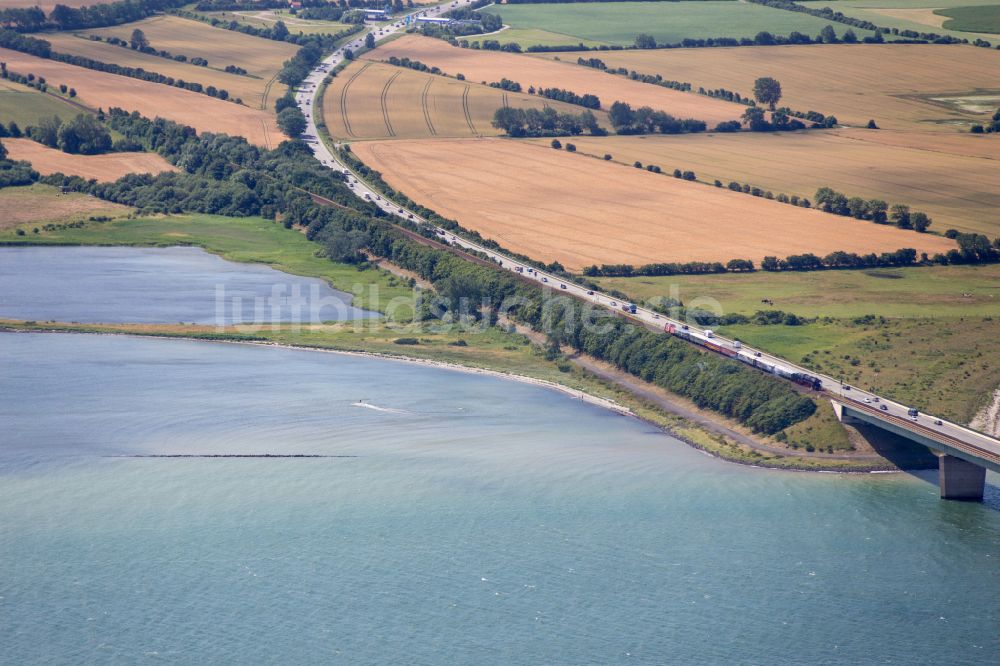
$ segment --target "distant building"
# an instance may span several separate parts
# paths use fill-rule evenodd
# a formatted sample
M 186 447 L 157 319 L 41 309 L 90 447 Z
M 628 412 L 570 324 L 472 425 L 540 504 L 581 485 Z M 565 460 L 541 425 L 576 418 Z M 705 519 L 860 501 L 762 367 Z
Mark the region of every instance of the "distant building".
M 391 17 L 391 12 L 386 9 L 365 9 L 365 20 L 385 20 Z
M 446 26 L 450 25 L 455 21 L 453 19 L 442 17 L 429 17 L 421 16 L 416 19 L 417 23 L 431 24 L 435 25 Z

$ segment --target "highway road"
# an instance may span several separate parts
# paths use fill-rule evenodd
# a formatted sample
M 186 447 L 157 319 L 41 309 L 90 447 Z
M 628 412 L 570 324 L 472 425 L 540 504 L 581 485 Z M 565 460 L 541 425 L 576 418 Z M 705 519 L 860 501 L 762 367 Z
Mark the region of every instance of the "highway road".
M 637 305 L 634 313 L 625 311 L 624 307 L 634 305 L 537 269 L 439 227 L 434 227 L 439 239 L 456 247 L 485 254 L 500 266 L 557 292 L 591 302 L 654 329 L 678 332 L 698 344 L 718 346 L 721 353 L 760 366 L 770 373 L 789 377 L 796 373 L 817 378 L 822 384 L 821 392 L 825 395 L 939 441 L 979 451 L 984 458 L 1000 462 L 1000 441 L 962 425 L 921 412 L 911 417 L 908 406 L 844 383 L 838 379 L 796 365 L 784 359 L 716 334 L 709 329 L 697 327 Z M 359 50 L 363 48 L 365 34 L 372 33 L 378 43 L 407 29 L 403 18 L 390 23 L 373 26 L 325 59 L 307 78 L 296 92 L 296 99 L 307 118 L 307 128 L 304 135 L 314 154 L 323 164 L 344 174 L 352 191 L 360 198 L 372 201 L 388 214 L 416 223 L 434 226 L 415 213 L 389 201 L 371 186 L 359 178 L 322 141 L 315 123 L 318 87 L 331 69 L 344 62 L 344 49 Z M 436 16 L 452 9 L 470 4 L 471 0 L 458 1 L 419 9 L 409 15 Z

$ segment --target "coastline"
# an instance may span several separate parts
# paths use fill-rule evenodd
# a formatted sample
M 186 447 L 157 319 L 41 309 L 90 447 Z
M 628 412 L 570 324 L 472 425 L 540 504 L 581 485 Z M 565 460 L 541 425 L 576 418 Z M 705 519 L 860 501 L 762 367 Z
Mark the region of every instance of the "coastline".
M 263 339 L 237 339 L 223 334 L 202 336 L 186 333 L 145 332 L 121 330 L 89 330 L 83 325 L 73 329 L 70 324 L 52 324 L 42 325 L 32 322 L 17 322 L 8 320 L 0 322 L 0 332 L 17 333 L 45 333 L 117 336 L 245 345 L 301 351 L 320 352 L 352 357 L 392 361 L 519 382 L 555 391 L 622 416 L 636 418 L 655 427 L 671 437 L 711 457 L 747 467 L 794 472 L 849 474 L 893 473 L 904 470 L 872 465 L 834 467 L 808 466 L 804 464 L 769 464 L 767 459 L 749 461 L 725 455 L 723 451 L 708 446 L 668 425 L 657 421 L 611 399 L 598 396 L 557 382 L 510 372 L 406 355 L 353 349 L 341 349 L 311 345 L 271 341 Z M 812 460 L 822 465 L 824 457 L 808 458 L 783 455 L 784 460 Z M 690 423 L 694 429 L 704 431 L 695 423 Z

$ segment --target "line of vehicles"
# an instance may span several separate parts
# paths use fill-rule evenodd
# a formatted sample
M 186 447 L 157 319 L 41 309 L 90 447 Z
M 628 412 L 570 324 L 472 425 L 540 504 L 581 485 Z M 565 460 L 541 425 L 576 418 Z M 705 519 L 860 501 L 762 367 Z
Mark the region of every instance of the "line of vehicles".
M 607 306 L 646 325 L 659 327 L 666 321 L 663 331 L 773 375 L 787 379 L 815 391 L 839 392 L 840 397 L 873 410 L 877 409 L 888 417 L 907 418 L 924 429 L 935 428 L 958 441 L 975 442 L 975 446 L 992 451 L 1000 451 L 1000 444 L 988 436 L 935 418 L 932 426 L 915 423 L 930 416 L 862 391 L 855 391 L 835 379 L 814 375 L 772 356 L 746 347 L 738 340 L 729 340 L 717 336 L 709 329 L 692 329 L 687 325 L 628 302 L 620 303 L 607 296 L 573 283 L 564 283 L 556 276 L 546 274 L 487 248 L 438 227 L 432 227 L 441 241 L 469 250 L 481 252 L 492 258 L 501 266 L 553 288 L 558 284 L 558 289 Z M 298 99 L 307 115 L 311 144 L 316 157 L 326 165 L 342 171 L 349 187 L 359 197 L 368 198 L 388 213 L 425 224 L 429 224 L 411 212 L 392 204 L 351 172 L 320 142 L 314 138 L 318 134 L 311 116 L 316 86 L 331 68 L 344 59 L 341 50 L 323 62 L 324 71 L 316 71 L 298 92 Z M 384 28 L 386 34 L 378 37 L 380 41 L 403 26 L 402 22 Z M 359 36 L 348 48 L 359 47 L 362 41 Z M 458 4 L 469 4 L 470 0 L 459 0 Z M 432 10 L 440 11 L 447 7 L 443 5 Z
M 665 332 L 708 349 L 726 357 L 732 358 L 764 372 L 784 378 L 816 391 L 822 390 L 823 386 L 821 379 L 815 376 L 763 359 L 761 352 L 744 350 L 742 344 L 739 340 L 734 340 L 730 343 L 724 343 L 715 338 L 714 332 L 710 329 L 705 329 L 701 332 L 691 329 L 687 324 L 676 325 L 672 323 L 667 323 L 664 328 Z

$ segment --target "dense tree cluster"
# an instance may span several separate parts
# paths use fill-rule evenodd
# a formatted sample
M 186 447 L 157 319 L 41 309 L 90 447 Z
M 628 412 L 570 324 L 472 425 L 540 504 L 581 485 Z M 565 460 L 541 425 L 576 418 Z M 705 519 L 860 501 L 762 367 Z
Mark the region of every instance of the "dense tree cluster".
M 872 221 L 879 224 L 893 224 L 902 229 L 913 229 L 924 233 L 930 226 L 933 220 L 923 212 L 911 211 L 909 205 L 895 204 L 890 207 L 885 201 L 876 199 L 866 200 L 860 197 L 849 197 L 828 187 L 822 187 L 817 190 L 815 197 L 816 206 L 829 213 Z
M 662 111 L 657 111 L 649 107 L 640 107 L 633 110 L 631 106 L 624 102 L 616 101 L 611 106 L 609 112 L 609 118 L 617 134 L 638 134 L 659 132 L 665 134 L 693 133 L 705 131 L 706 125 L 704 121 L 693 119 L 678 119 L 673 116 Z
M 29 138 L 44 145 L 72 154 L 94 155 L 106 152 L 112 149 L 113 143 L 111 135 L 107 128 L 93 116 L 88 114 L 78 114 L 75 118 L 64 122 L 57 116 L 41 119 L 37 125 L 26 128 L 25 132 Z
M 575 136 L 586 132 L 592 135 L 599 136 L 606 133 L 599 125 L 594 114 L 587 110 L 579 114 L 561 113 L 550 107 L 541 110 L 532 108 L 526 109 L 507 107 L 497 109 L 491 122 L 492 126 L 513 137 L 532 137 Z
M 300 109 L 296 106 L 283 108 L 277 115 L 277 123 L 280 129 L 288 136 L 294 138 L 300 137 L 307 127 L 306 118 Z
M 601 101 L 596 95 L 590 94 L 586 94 L 580 95 L 568 90 L 552 87 L 554 88 L 542 88 L 537 91 L 538 95 L 551 99 L 581 106 L 591 109 L 601 109 Z
M 4 25 L 21 32 L 34 32 L 45 29 L 72 30 L 118 25 L 141 20 L 156 13 L 178 8 L 186 4 L 185 0 L 119 0 L 114 2 L 94 4 L 90 6 L 72 7 L 57 3 L 47 14 L 37 7 L 22 9 L 0 9 L 0 25 Z
M 792 131 L 805 129 L 806 125 L 799 120 L 791 117 L 782 111 L 772 112 L 769 121 L 763 108 L 752 106 L 746 109 L 742 116 L 742 120 L 750 131 L 757 132 L 784 131 Z
M 1000 108 L 993 115 L 990 121 L 986 124 L 974 124 L 970 129 L 971 132 L 976 134 L 1000 132 Z
M 28 162 L 10 160 L 5 146 L 0 141 L 0 189 L 5 187 L 29 185 L 38 180 L 39 176 L 38 172 L 34 171 Z
M 512 92 L 522 92 L 522 87 L 518 82 L 510 80 L 506 78 L 502 78 L 500 82 L 490 82 L 487 86 L 494 88 L 500 89 Z

